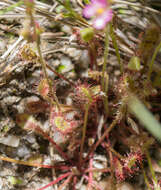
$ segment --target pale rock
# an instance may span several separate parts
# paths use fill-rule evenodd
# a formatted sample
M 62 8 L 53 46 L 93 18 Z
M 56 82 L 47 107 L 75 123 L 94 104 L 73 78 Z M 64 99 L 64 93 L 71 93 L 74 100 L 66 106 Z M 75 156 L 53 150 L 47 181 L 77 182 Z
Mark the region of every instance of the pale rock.
M 124 182 L 122 183 L 117 185 L 117 190 L 134 190 L 133 186 L 126 182 Z
M 72 30 L 71 27 L 70 27 L 67 25 L 63 25 L 61 29 L 62 31 L 63 32 L 68 34 L 72 34 Z
M 66 99 L 66 104 L 68 105 L 72 105 L 73 102 L 71 97 L 67 96 Z
M 5 97 L 3 100 L 6 105 L 11 105 L 19 101 L 20 99 L 20 97 L 14 96 L 7 96 L 9 97 Z
M 67 48 L 65 52 L 65 53 L 70 54 L 68 55 L 76 60 L 79 60 L 82 53 L 82 50 L 79 50 L 75 48 Z
M 17 156 L 22 158 L 29 155 L 30 153 L 29 149 L 25 146 L 24 145 L 20 147 L 19 147 L 17 151 Z
M 24 139 L 28 141 L 31 145 L 32 144 L 36 143 L 36 139 L 34 135 L 35 134 L 29 134 L 25 136 Z
M 88 51 L 87 50 L 83 50 L 79 60 L 81 65 L 82 66 L 78 65 L 83 69 L 87 69 L 88 68 L 90 63 L 90 59 L 88 53 Z
M 99 182 L 99 185 L 102 190 L 111 190 L 112 186 L 111 185 L 111 178 L 110 177 L 106 177 L 106 178 Z M 130 184 L 130 183 L 124 182 L 116 185 L 116 190 L 133 190 L 137 188 L 135 188 Z M 137 189 L 138 190 L 138 187 Z
M 62 71 L 62 73 L 68 72 L 72 70 L 73 68 L 74 70 L 74 67 L 71 61 L 72 60 L 65 56 L 62 56 L 60 62 L 61 60 L 61 63 L 64 67 Z
M 1 177 L 0 179 L 0 189 L 3 189 L 4 185 L 3 179 Z
M 0 143 L 1 143 L 8 146 L 14 147 L 18 147 L 19 146 L 20 138 L 16 136 L 12 135 L 10 135 L 6 136 L 0 137 Z

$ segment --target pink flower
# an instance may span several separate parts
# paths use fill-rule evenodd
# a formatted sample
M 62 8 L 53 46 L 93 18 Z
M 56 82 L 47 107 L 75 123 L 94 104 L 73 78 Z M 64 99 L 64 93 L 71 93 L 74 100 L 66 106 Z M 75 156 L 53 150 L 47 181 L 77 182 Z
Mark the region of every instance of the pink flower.
M 93 24 L 94 28 L 99 29 L 103 29 L 106 25 L 112 18 L 113 14 L 107 1 L 108 0 L 91 0 L 91 4 L 87 5 L 86 6 L 83 11 L 83 13 L 84 17 L 89 18 L 94 17 L 94 19 Z

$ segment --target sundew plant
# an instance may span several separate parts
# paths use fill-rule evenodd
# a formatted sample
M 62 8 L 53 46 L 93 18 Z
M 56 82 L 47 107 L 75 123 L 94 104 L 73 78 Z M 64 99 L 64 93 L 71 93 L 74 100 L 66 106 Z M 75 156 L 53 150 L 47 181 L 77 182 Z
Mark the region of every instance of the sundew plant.
M 25 131 L 34 133 L 46 139 L 49 143 L 49 147 L 45 148 L 51 148 L 59 154 L 61 161 L 56 160 L 50 165 L 37 163 L 30 161 L 18 160 L 0 155 L 0 159 L 6 161 L 24 165 L 31 167 L 50 168 L 55 173 L 54 180 L 37 190 L 47 189 L 51 186 L 57 186 L 57 190 L 66 189 L 73 190 L 80 189 L 80 183 L 90 190 L 117 189 L 119 185 L 124 182 L 137 179 L 137 176 L 143 176 L 144 180 L 144 189 L 157 190 L 161 189 L 161 174 L 156 172 L 154 166 L 154 161 L 160 168 L 161 157 L 157 160 L 153 154 L 154 148 L 160 150 L 161 132 L 161 126 L 160 122 L 161 112 L 161 104 L 160 100 L 161 90 L 161 68 L 157 61 L 157 56 L 160 52 L 161 46 L 160 33 L 161 35 L 161 28 L 154 18 L 161 14 L 159 11 L 149 7 L 150 5 L 146 3 L 116 0 L 74 0 L 55 0 L 56 4 L 52 12 L 37 8 L 37 1 L 31 0 L 25 0 L 14 3 L 0 12 L 2 16 L 10 11 L 20 7 L 25 8 L 25 16 L 22 28 L 19 34 L 27 44 L 21 48 L 19 55 L 24 62 L 30 62 L 34 64 L 38 64 L 41 69 L 41 74 L 39 80 L 32 91 L 40 98 L 40 100 L 27 102 L 25 113 L 18 113 L 15 117 L 16 125 L 20 127 Z M 42 37 L 45 30 L 43 26 L 43 22 L 39 22 L 38 15 L 46 19 L 55 24 L 56 30 L 59 30 L 58 24 L 66 24 L 70 27 L 72 32 L 71 36 L 63 36 L 69 43 L 74 39 L 78 47 L 85 49 L 88 53 L 89 63 L 83 71 L 86 75 L 76 74 L 80 67 L 79 64 L 75 66 L 76 77 L 72 79 L 62 72 L 63 67 L 57 69 L 50 66 L 43 56 L 42 49 Z M 70 105 L 61 99 L 58 90 L 60 86 L 60 81 L 68 85 L 65 96 L 70 97 L 71 102 Z M 44 114 L 48 123 L 50 130 L 46 131 L 43 124 L 36 117 L 40 112 Z M 96 168 L 95 162 L 98 155 L 104 156 L 105 162 L 102 168 Z M 142 13 L 146 20 L 144 27 L 138 23 Z M 105 188 L 100 185 L 103 180 L 109 178 Z M 49 76 L 49 71 L 56 75 L 56 80 Z M 156 115 L 160 116 L 156 120 Z M 52 155 L 49 153 L 52 161 Z M 121 8 L 126 6 L 126 9 Z

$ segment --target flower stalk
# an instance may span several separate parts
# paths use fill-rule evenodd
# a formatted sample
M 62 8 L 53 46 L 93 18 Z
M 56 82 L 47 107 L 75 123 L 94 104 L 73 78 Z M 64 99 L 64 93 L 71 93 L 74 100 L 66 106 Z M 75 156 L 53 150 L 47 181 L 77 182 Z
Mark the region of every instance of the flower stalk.
M 105 75 L 107 63 L 108 54 L 109 50 L 109 36 L 110 28 L 108 24 L 106 27 L 105 40 L 105 44 L 104 59 L 102 71 L 102 78 L 101 83 L 102 91 L 106 92 L 105 91 Z
M 85 107 L 84 123 L 83 125 L 82 132 L 82 136 L 80 150 L 80 166 L 82 162 L 83 157 L 82 153 L 83 155 L 83 151 L 85 140 L 87 127 L 88 115 L 90 104 L 87 104 Z
M 158 46 L 156 48 L 154 52 L 150 63 L 149 64 L 148 77 L 148 81 L 150 81 L 152 70 L 153 72 L 153 67 L 155 59 L 157 55 L 157 54 L 161 48 L 161 41 Z
M 112 23 L 110 23 L 110 34 L 113 44 L 113 45 L 115 49 L 116 54 L 118 62 L 120 66 L 120 69 L 122 75 L 123 73 L 123 64 L 122 64 L 120 55 L 118 46 L 115 34 L 114 35 L 114 31 Z

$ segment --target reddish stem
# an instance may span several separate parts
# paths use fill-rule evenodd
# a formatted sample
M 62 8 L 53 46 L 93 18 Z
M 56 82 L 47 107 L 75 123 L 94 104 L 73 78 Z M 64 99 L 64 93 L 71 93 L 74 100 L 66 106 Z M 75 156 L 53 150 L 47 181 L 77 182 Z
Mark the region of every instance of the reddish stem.
M 90 58 L 90 69 L 93 70 L 93 67 L 96 66 L 97 68 L 96 59 L 97 53 L 95 47 L 95 45 L 92 41 L 89 45 L 88 49 L 88 53 Z
M 89 167 L 90 171 L 89 172 L 88 185 L 88 190 L 91 190 L 91 188 L 93 181 L 93 171 L 92 173 L 93 165 L 93 158 L 91 158 L 89 162 Z
M 47 188 L 52 185 L 56 184 L 57 183 L 63 179 L 67 177 L 73 173 L 71 172 L 67 172 L 69 173 L 63 174 L 63 175 L 59 177 L 55 180 L 51 182 L 45 186 L 37 190 L 43 190 Z
M 97 190 L 104 190 L 94 181 L 92 184 L 93 187 Z
M 64 184 L 61 184 L 57 190 L 61 190 L 65 187 L 67 186 L 67 183 L 68 185 L 71 180 L 73 175 L 72 174 L 69 176 L 68 177 L 63 183 Z
M 50 70 L 60 78 L 61 78 L 66 81 L 73 86 L 76 86 L 74 82 L 73 84 L 73 82 L 66 78 L 62 75 L 57 72 L 46 63 L 46 67 Z
M 71 161 L 68 156 L 64 153 L 59 145 L 57 145 L 55 141 L 45 132 L 38 126 L 34 126 L 34 130 L 39 133 L 45 138 L 49 140 L 48 141 L 52 143 L 57 150 L 65 160 L 69 160 L 71 163 Z
M 90 150 L 88 154 L 84 160 L 81 162 L 85 162 L 90 158 L 88 157 L 92 154 L 90 153 L 93 153 L 100 144 L 105 138 L 117 123 L 119 119 L 120 118 L 118 118 L 114 120 L 111 124 L 105 131 L 104 133 L 98 141 L 94 144 L 93 145 Z
M 77 181 L 77 176 L 74 176 L 73 179 L 73 190 L 76 190 L 75 185 L 76 187 Z
M 94 188 L 94 189 L 98 190 L 102 190 L 104 189 L 100 188 L 98 184 L 94 181 L 93 180 L 92 185 Z M 84 176 L 88 181 L 89 179 L 89 177 L 85 175 Z

